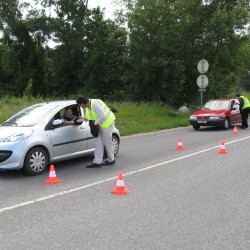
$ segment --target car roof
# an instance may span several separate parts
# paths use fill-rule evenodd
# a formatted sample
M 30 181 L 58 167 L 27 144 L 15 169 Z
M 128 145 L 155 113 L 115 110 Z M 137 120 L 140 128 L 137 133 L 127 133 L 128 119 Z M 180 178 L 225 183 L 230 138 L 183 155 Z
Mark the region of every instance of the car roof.
M 43 105 L 41 106 L 50 105 L 55 106 L 55 111 L 58 111 L 63 108 L 69 106 L 77 105 L 76 101 L 74 100 L 63 100 L 59 101 L 52 101 L 37 103 L 30 106 L 39 106 Z
M 64 105 L 70 104 L 68 105 L 76 104 L 76 101 L 74 100 L 61 100 L 59 101 L 52 101 L 44 102 L 35 104 L 33 105 L 49 104 Z
M 213 101 L 228 101 L 235 100 L 238 98 L 214 98 L 216 99 L 211 99 L 206 102 Z

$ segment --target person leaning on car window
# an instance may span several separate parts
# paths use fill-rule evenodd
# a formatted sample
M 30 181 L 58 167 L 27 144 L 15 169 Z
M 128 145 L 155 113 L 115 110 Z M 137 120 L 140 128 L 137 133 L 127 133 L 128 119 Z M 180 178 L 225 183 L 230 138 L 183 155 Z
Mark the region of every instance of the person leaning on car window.
M 114 129 L 115 125 L 115 116 L 106 104 L 102 101 L 98 99 L 89 99 L 85 97 L 79 96 L 76 101 L 77 104 L 84 109 L 84 116 L 86 119 L 94 121 L 94 125 L 99 129 L 99 133 L 97 137 L 95 137 L 95 153 L 93 163 L 85 167 L 89 168 L 93 168 L 100 167 L 103 165 L 111 165 L 115 163 L 114 150 L 112 144 L 112 133 Z M 108 157 L 106 161 L 102 163 L 104 152 L 104 146 Z
M 238 99 L 240 107 L 240 110 L 242 122 L 242 126 L 240 128 L 244 129 L 248 128 L 248 115 L 250 112 L 250 103 L 248 99 L 249 98 L 245 98 L 247 97 L 240 95 L 242 94 L 236 94 L 236 96 Z
M 67 107 L 65 110 L 65 113 L 63 118 L 62 119 L 64 125 L 72 125 L 77 124 L 77 115 L 76 117 L 73 113 L 73 111 L 71 107 Z

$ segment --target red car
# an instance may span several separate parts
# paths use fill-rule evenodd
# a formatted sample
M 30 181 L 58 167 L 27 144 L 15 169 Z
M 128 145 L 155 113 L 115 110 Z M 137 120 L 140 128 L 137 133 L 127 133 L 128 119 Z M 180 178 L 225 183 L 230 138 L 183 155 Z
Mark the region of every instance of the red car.
M 220 98 L 218 99 L 214 99 L 209 101 L 205 104 L 203 108 L 196 111 L 190 116 L 189 121 L 195 130 L 197 130 L 202 126 L 211 126 L 220 127 L 224 129 L 228 129 L 232 123 L 233 124 L 240 123 L 241 121 L 241 117 L 239 108 L 239 104 L 237 99 L 224 98 Z

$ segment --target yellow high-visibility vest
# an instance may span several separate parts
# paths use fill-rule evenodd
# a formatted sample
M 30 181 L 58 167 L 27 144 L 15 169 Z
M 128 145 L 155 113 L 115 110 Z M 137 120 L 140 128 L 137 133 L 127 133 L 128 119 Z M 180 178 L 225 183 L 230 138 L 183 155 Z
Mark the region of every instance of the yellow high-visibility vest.
M 250 103 L 248 99 L 249 98 L 247 98 L 244 96 L 239 96 L 244 100 L 244 104 L 242 108 L 242 109 L 249 108 L 250 107 Z
M 98 99 L 91 99 L 90 102 L 90 107 L 85 109 L 85 117 L 89 120 L 95 121 L 98 117 L 98 114 L 94 111 L 93 106 L 93 105 L 95 102 L 99 102 L 101 105 L 104 112 L 106 116 L 107 117 L 105 121 L 101 124 L 99 125 L 103 128 L 107 128 L 110 127 L 114 120 L 116 119 L 114 114 L 113 113 L 106 104 L 102 101 Z

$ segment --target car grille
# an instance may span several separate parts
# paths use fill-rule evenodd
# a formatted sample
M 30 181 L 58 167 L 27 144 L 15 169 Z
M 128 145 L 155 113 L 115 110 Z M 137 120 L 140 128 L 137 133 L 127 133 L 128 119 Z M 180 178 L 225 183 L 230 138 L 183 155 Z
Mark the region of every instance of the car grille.
M 12 151 L 7 151 L 1 150 L 0 153 L 0 163 L 4 162 L 6 160 L 12 155 Z

